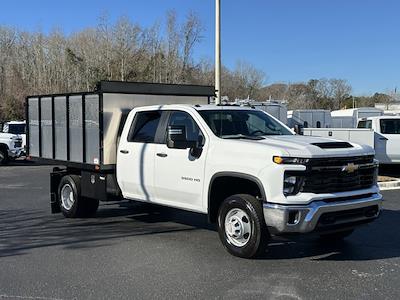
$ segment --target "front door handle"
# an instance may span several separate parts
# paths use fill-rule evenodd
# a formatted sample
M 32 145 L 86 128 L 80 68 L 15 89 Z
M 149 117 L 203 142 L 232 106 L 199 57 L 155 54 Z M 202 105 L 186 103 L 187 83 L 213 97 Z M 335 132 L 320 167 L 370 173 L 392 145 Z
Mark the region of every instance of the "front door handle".
M 128 154 L 130 152 L 127 150 L 120 150 L 120 153 L 124 154 Z
M 160 157 L 164 157 L 162 158 L 169 156 L 165 153 L 157 153 L 156 155 Z

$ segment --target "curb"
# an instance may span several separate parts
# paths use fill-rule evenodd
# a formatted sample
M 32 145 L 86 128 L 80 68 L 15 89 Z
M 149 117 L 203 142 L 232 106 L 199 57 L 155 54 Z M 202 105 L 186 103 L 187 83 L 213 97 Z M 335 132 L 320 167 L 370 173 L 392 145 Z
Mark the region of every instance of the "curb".
M 378 182 L 378 187 L 379 185 L 380 190 L 385 190 L 400 189 L 400 179 L 397 179 L 397 180 L 385 182 Z

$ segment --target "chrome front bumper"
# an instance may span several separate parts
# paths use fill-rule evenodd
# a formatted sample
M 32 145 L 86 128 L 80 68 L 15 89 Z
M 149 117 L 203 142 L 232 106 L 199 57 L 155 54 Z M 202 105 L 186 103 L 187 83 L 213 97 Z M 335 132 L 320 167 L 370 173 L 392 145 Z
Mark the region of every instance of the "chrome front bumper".
M 327 217 L 332 226 L 343 226 L 355 224 L 372 220 L 378 217 L 382 204 L 382 194 L 376 193 L 366 197 L 361 197 L 355 200 L 342 200 L 334 202 L 314 201 L 307 205 L 287 205 L 267 203 L 263 204 L 264 215 L 265 221 L 269 229 L 272 234 L 297 233 L 305 233 L 314 231 L 320 223 L 321 216 Z M 374 213 L 373 207 L 378 207 L 377 211 Z M 335 215 L 329 216 L 328 213 L 336 213 Z M 340 212 L 343 212 L 342 217 Z
M 9 157 L 15 159 L 13 158 L 18 158 L 22 156 L 23 152 L 23 148 L 18 148 L 20 149 L 16 149 L 8 150 L 8 155 Z

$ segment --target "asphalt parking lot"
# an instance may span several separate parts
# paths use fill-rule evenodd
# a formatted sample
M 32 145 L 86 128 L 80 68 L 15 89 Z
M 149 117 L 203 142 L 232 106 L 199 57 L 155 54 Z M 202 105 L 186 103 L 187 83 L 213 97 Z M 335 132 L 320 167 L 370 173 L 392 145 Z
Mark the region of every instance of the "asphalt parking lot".
M 384 209 L 379 220 L 358 230 L 345 242 L 335 245 L 322 245 L 314 237 L 308 236 L 273 240 L 265 257 L 254 260 L 245 260 L 230 256 L 223 248 L 213 227 L 208 225 L 205 216 L 174 210 L 127 202 L 102 204 L 96 218 L 86 219 L 65 219 L 60 215 L 51 215 L 49 209 L 48 174 L 52 167 L 31 164 L 27 166 L 21 163 L 13 166 L 0 166 L 0 299 L 105 299 L 208 298 L 321 299 L 398 299 L 400 295 L 400 190 L 384 191 Z

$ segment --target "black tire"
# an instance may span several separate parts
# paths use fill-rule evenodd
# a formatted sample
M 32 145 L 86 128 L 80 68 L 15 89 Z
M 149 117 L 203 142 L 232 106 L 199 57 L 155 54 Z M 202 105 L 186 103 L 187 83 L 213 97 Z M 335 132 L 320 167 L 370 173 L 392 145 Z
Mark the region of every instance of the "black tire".
M 8 153 L 7 148 L 6 150 L 3 146 L 1 149 L 0 147 L 0 165 L 4 165 L 7 164 L 9 160 Z
M 336 232 L 331 233 L 323 234 L 320 235 L 320 240 L 323 242 L 328 243 L 332 243 L 336 242 L 341 241 L 352 234 L 354 231 L 354 229 L 349 229 L 347 230 Z
M 229 253 L 235 256 L 246 258 L 256 257 L 265 253 L 270 237 L 264 218 L 261 202 L 254 197 L 246 194 L 236 194 L 238 195 L 233 195 L 224 200 L 219 209 L 218 218 L 218 232 L 222 243 Z M 250 234 L 248 237 L 248 241 L 243 245 L 239 246 L 234 244 L 235 240 L 228 236 L 229 229 L 226 230 L 225 226 L 226 216 L 236 209 L 243 211 L 249 218 L 248 222 L 251 226 Z M 247 216 L 242 221 L 246 223 Z M 232 230 L 235 226 L 230 225 Z
M 58 193 L 61 211 L 65 217 L 69 218 L 73 218 L 86 217 L 94 215 L 98 209 L 99 201 L 95 199 L 91 199 L 85 198 L 81 196 L 81 191 L 80 176 L 74 175 L 66 175 L 61 179 L 58 190 Z M 63 196 L 64 188 L 69 189 L 65 191 L 73 192 L 71 196 L 73 200 L 71 205 L 67 205 L 66 201 L 63 201 Z

